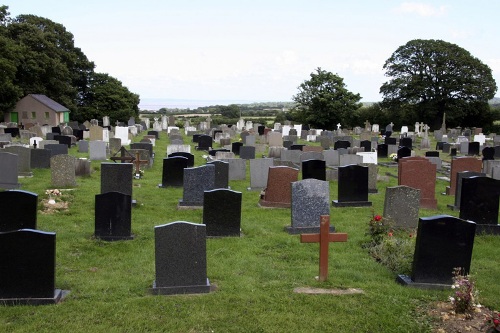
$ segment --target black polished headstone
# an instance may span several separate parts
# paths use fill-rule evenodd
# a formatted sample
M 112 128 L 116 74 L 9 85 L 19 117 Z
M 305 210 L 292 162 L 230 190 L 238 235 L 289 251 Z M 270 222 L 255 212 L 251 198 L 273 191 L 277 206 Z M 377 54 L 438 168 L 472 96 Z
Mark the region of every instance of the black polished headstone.
M 399 147 L 399 149 L 397 151 L 397 156 L 398 160 L 405 157 L 411 157 L 411 149 L 405 146 L 401 146 L 403 147 Z
M 407 285 L 422 288 L 443 288 L 448 289 L 452 283 L 453 275 L 453 270 L 458 267 L 462 268 L 465 275 L 469 274 L 476 227 L 476 223 L 470 221 L 466 221 L 452 216 L 444 215 L 436 216 L 419 219 L 415 250 L 414 254 L 411 277 L 400 275 L 397 282 Z
M 334 206 L 338 207 L 353 206 L 351 207 L 366 206 L 370 206 L 373 204 L 368 199 L 368 167 L 357 165 L 346 165 L 338 168 L 338 199 L 332 202 Z
M 67 155 L 68 153 L 68 146 L 64 144 L 49 144 L 44 146 L 44 149 L 47 149 L 51 151 L 51 157 L 58 155 Z
M 406 147 L 410 149 L 411 151 L 412 147 L 412 139 L 407 137 L 404 137 L 400 139 L 399 147 Z
M 442 142 L 440 141 L 436 143 L 436 148 L 434 149 L 439 150 L 443 151 L 441 150 L 443 150 L 443 146 L 445 142 Z
M 147 135 L 154 135 L 158 141 L 159 137 L 159 132 L 157 131 L 152 130 L 154 131 L 149 131 L 148 130 Z
M 193 134 L 192 138 L 192 142 L 194 143 L 198 143 L 199 137 L 203 134 Z
M 466 155 L 471 156 L 478 156 L 480 151 L 480 143 L 478 142 L 469 142 L 469 147 L 468 154 Z
M 371 150 L 372 145 L 371 141 L 367 140 L 364 140 L 360 142 L 360 147 L 364 148 L 364 151 L 367 152 L 371 152 L 372 148 Z
M 377 157 L 380 158 L 387 158 L 388 156 L 388 145 L 386 144 L 378 144 L 377 147 Z
M 349 141 L 345 140 L 339 140 L 334 143 L 334 150 L 339 150 L 337 149 L 343 148 L 347 149 L 348 148 L 352 145 L 351 144 Z
M 16 137 L 20 137 L 20 129 L 18 128 L 4 128 L 4 133 L 7 134 L 11 134 L 12 139 L 13 138 Z
M 208 150 L 213 147 L 212 146 L 213 141 L 211 136 L 207 135 L 199 135 L 197 143 L 199 144 L 196 147 L 197 150 Z
M 302 161 L 301 169 L 302 171 L 302 179 L 309 179 L 311 178 L 326 181 L 326 162 L 323 160 L 312 159 L 310 160 L 306 160 Z
M 304 146 L 306 145 L 302 144 L 293 144 L 291 145 L 290 145 L 289 149 L 292 150 L 298 150 L 302 151 Z
M 425 151 L 425 156 L 428 157 L 439 157 L 440 155 L 439 151 L 427 151 L 426 153 Z
M 455 201 L 454 205 L 449 204 L 448 207 L 454 210 L 460 210 L 460 205 L 462 189 L 462 182 L 463 178 L 468 178 L 480 176 L 484 177 L 486 174 L 481 172 L 465 171 L 461 172 L 458 172 L 457 175 L 456 180 Z
M 493 147 L 484 147 L 482 151 L 482 156 L 483 156 L 482 160 L 494 160 L 495 152 L 495 148 Z
M 243 143 L 241 142 L 233 142 L 231 145 L 231 150 L 235 155 L 239 155 L 240 153 L 240 149 L 243 145 Z
M 256 150 L 255 146 L 244 146 L 240 147 L 240 158 L 243 159 L 247 160 L 251 159 L 255 159 L 255 152 Z
M 155 275 L 156 279 L 153 284 L 152 293 L 158 295 L 208 293 L 210 290 L 210 284 L 207 275 L 206 246 L 206 226 L 202 224 L 197 224 L 180 221 L 155 227 Z
M 258 126 L 257 130 L 259 135 L 264 135 L 265 130 L 265 126 L 261 125 L 259 126 Z
M 0 232 L 11 231 L 21 229 L 37 229 L 37 216 L 38 194 L 21 190 L 0 191 L 0 210 L 1 214 L 0 221 Z
M 168 186 L 177 187 L 182 187 L 183 185 L 184 169 L 188 167 L 189 163 L 188 158 L 181 156 L 171 156 L 173 157 L 164 158 L 163 163 L 162 182 L 158 187 L 170 187 Z
M 203 217 L 203 222 L 206 226 L 207 237 L 213 237 L 240 236 L 241 218 L 242 193 L 226 189 L 216 189 L 204 192 Z
M 488 177 L 476 177 L 462 178 L 462 184 L 460 204 L 460 218 L 477 223 L 477 230 L 478 234 L 483 233 L 495 234 L 500 235 L 500 225 L 498 225 L 498 217 L 500 193 L 500 180 L 495 179 Z
M 61 128 L 58 126 L 54 126 L 56 127 L 52 127 L 51 132 L 57 134 L 61 134 Z
M 20 305 L 27 304 L 31 305 L 54 304 L 60 301 L 63 296 L 63 292 L 55 287 L 56 233 L 51 233 L 28 229 L 22 229 L 15 231 L 0 233 L 0 303 L 10 305 Z
M 395 138 L 389 137 L 385 137 L 384 143 L 388 145 L 396 145 L 397 143 L 397 139 Z
M 220 149 L 212 149 L 208 151 L 209 155 L 215 157 L 217 152 L 230 152 L 230 150 L 222 148 Z
M 186 167 L 193 167 L 194 165 L 194 155 L 190 153 L 186 152 L 175 152 L 170 154 L 166 157 L 178 157 L 178 156 L 187 158 L 188 160 L 188 166 Z
M 132 200 L 130 195 L 117 192 L 108 192 L 101 194 L 95 195 L 95 237 L 106 241 L 129 240 L 135 238 L 131 234 L 131 210 Z
M 57 135 L 55 139 L 58 140 L 59 144 L 63 144 L 67 146 L 69 148 L 71 148 L 72 140 L 71 142 L 71 137 L 64 135 L 59 135 L 58 137 Z

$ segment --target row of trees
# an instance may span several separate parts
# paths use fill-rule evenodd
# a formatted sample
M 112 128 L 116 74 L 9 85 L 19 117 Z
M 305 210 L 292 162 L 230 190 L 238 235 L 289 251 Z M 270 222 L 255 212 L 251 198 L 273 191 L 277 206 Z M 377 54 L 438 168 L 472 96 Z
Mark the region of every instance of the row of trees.
M 2 112 L 11 110 L 20 98 L 28 94 L 44 94 L 70 109 L 71 113 L 71 119 L 81 121 L 88 119 L 101 117 L 107 115 L 114 120 L 125 120 L 132 116 L 138 116 L 139 95 L 130 92 L 119 80 L 107 74 L 94 72 L 95 64 L 89 60 L 80 48 L 75 47 L 73 35 L 62 25 L 45 18 L 32 15 L 20 15 L 11 19 L 7 6 L 0 6 L 0 80 L 0 118 L 4 116 Z
M 434 129 L 440 128 L 445 112 L 447 126 L 489 127 L 498 116 L 498 110 L 489 106 L 488 101 L 494 97 L 497 87 L 490 68 L 461 47 L 441 40 L 418 40 L 410 41 L 397 49 L 385 63 L 383 67 L 389 80 L 380 87 L 380 92 L 383 96 L 383 101 L 367 107 L 360 108 L 361 96 L 348 91 L 341 77 L 319 68 L 310 75 L 310 79 L 303 82 L 299 87 L 299 91 L 292 99 L 298 104 L 293 113 L 294 120 L 319 128 L 334 129 L 337 123 L 341 123 L 343 127 L 360 125 L 366 120 L 381 124 L 393 122 L 397 125 L 412 124 L 417 121 L 427 123 Z

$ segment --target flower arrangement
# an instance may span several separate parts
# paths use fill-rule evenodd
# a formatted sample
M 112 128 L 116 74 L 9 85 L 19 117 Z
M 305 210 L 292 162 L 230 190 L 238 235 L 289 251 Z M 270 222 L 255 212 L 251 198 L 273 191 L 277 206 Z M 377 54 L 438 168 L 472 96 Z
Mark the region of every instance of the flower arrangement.
M 48 203 L 53 205 L 54 204 L 56 203 L 55 198 L 54 200 L 53 196 L 61 196 L 61 191 L 57 189 L 49 189 L 45 191 L 45 194 L 48 195 L 49 198 Z
M 449 298 L 450 301 L 454 309 L 455 313 L 465 314 L 466 318 L 471 318 L 474 313 L 476 309 L 482 307 L 478 302 L 477 304 L 478 292 L 475 287 L 475 283 L 469 275 L 462 275 L 463 269 L 461 268 L 455 268 L 453 271 L 453 283 L 451 287 L 453 290 L 453 294 Z
M 484 326 L 483 327 L 483 328 L 487 328 L 487 332 L 500 332 L 500 313 L 496 312 L 492 312 L 494 313 L 490 316 L 486 317 L 486 321 Z
M 391 224 L 380 215 L 377 215 L 372 212 L 372 216 L 369 222 L 369 228 L 368 235 L 370 235 L 372 239 L 372 243 L 377 244 L 381 242 L 385 235 L 388 235 L 391 230 Z
M 393 160 L 393 161 L 397 161 L 398 159 L 397 154 L 395 153 L 393 153 L 389 155 L 389 158 Z

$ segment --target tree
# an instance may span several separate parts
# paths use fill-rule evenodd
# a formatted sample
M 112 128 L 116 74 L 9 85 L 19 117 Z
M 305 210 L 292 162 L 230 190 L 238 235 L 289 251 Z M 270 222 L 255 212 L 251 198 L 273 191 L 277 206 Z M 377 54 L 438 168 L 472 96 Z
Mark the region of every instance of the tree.
M 299 91 L 292 99 L 298 104 L 293 112 L 295 119 L 311 126 L 324 129 L 332 129 L 336 128 L 336 124 L 340 123 L 345 126 L 353 126 L 354 117 L 354 113 L 361 105 L 359 102 L 361 98 L 359 94 L 355 94 L 347 90 L 342 78 L 337 75 L 317 67 L 316 72 L 310 73 L 310 80 L 306 80 L 298 87 Z
M 400 114 L 399 119 L 412 118 L 406 121 L 422 121 L 429 124 L 433 128 L 439 128 L 441 124 L 444 113 L 446 113 L 446 124 L 452 126 L 484 126 L 492 119 L 487 101 L 494 97 L 497 87 L 490 68 L 461 47 L 441 40 L 425 40 L 417 39 L 399 47 L 384 64 L 385 76 L 392 78 L 381 86 L 380 91 L 383 96 L 383 106 L 389 108 L 392 114 Z
M 107 74 L 99 73 L 94 73 L 90 78 L 88 91 L 84 103 L 71 118 L 82 122 L 89 119 L 99 119 L 106 115 L 110 117 L 111 122 L 118 120 L 121 121 L 126 121 L 131 117 L 138 117 L 139 113 L 138 105 L 140 100 L 138 95 L 130 92 L 127 87 L 123 86 L 121 81 Z
M 217 112 L 221 114 L 223 117 L 230 118 L 240 118 L 240 115 L 241 111 L 239 106 L 235 104 L 230 104 L 232 105 L 225 106 L 223 105 L 219 106 L 219 110 Z

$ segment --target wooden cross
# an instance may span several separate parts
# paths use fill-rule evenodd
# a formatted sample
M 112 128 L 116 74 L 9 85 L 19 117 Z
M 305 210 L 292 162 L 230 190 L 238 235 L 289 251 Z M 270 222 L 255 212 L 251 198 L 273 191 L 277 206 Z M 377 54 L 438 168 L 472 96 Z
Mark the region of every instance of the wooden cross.
M 117 161 L 121 161 L 121 163 L 129 163 L 134 161 L 136 159 L 122 146 L 118 152 L 113 156 L 109 159 L 115 162 Z M 120 156 L 116 156 L 119 152 L 120 154 Z
M 143 164 L 147 164 L 150 162 L 147 160 L 141 160 L 140 157 L 140 152 L 136 151 L 135 155 L 135 159 L 134 159 L 133 163 L 135 166 L 135 173 L 136 175 L 140 175 L 140 166 Z
M 329 242 L 347 242 L 347 233 L 329 233 L 330 223 L 330 215 L 321 215 L 320 220 L 320 234 L 301 234 L 300 239 L 301 243 L 320 243 L 320 252 L 319 275 L 319 281 L 321 282 L 326 281 L 328 274 L 328 254 Z

